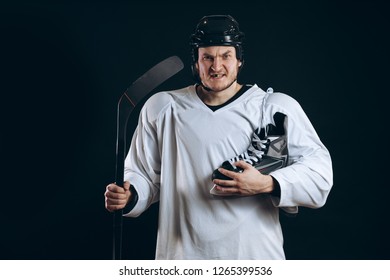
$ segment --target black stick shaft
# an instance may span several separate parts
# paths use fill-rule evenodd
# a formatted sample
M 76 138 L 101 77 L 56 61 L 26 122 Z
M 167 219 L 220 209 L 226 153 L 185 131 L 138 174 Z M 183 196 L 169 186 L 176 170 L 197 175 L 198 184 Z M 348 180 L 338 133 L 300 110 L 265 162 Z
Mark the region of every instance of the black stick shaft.
M 116 151 L 117 155 L 116 162 L 116 172 L 115 179 L 116 185 L 123 187 L 124 179 L 124 163 L 126 155 L 126 130 L 129 117 L 135 106 L 152 92 L 152 90 L 178 72 L 182 70 L 184 66 L 181 60 L 175 55 L 164 60 L 153 67 L 133 83 L 122 96 L 118 102 L 117 115 L 117 142 Z M 122 238 L 123 216 L 123 210 L 118 210 L 114 212 L 113 231 L 113 260 L 119 260 L 122 258 Z
M 117 123 L 117 144 L 116 151 L 117 155 L 116 170 L 115 181 L 117 186 L 123 187 L 124 179 L 124 163 L 126 155 L 126 129 L 129 116 L 134 108 L 135 106 L 125 93 L 122 96 L 118 104 Z M 113 259 L 118 260 L 122 259 L 122 240 L 123 214 L 123 210 L 118 210 L 114 212 L 113 227 Z

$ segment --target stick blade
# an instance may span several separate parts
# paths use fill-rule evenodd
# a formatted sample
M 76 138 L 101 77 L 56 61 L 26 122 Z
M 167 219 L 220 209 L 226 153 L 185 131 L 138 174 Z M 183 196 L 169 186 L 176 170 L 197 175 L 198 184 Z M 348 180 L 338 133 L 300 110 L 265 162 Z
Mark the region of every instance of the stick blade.
M 177 56 L 171 56 L 162 61 L 154 66 L 135 81 L 133 83 L 126 91 L 125 93 L 135 106 L 144 98 L 155 88 L 162 83 L 180 71 L 185 67 L 181 59 Z

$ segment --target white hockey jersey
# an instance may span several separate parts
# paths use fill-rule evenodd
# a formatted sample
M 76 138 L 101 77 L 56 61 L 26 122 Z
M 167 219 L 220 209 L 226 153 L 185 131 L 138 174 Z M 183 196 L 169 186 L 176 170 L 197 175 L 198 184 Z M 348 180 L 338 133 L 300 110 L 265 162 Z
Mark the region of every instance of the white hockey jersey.
M 156 259 L 284 259 L 283 238 L 279 217 L 279 206 L 294 211 L 299 206 L 315 208 L 320 207 L 324 204 L 332 185 L 332 166 L 329 152 L 320 140 L 315 130 L 301 107 L 293 98 L 281 93 L 267 94 L 255 84 L 237 99 L 214 112 L 207 107 L 196 94 L 194 85 L 179 90 L 157 93 L 146 102 L 140 114 L 139 123 L 132 140 L 131 147 L 125 162 L 125 177 L 135 188 L 139 197 L 137 204 L 125 217 L 135 217 L 141 214 L 154 202 L 160 201 L 156 255 Z M 267 194 L 245 197 L 220 197 L 211 195 L 210 190 L 213 186 L 211 174 L 222 162 L 246 151 L 251 140 L 251 135 L 259 126 L 262 120 L 268 124 L 273 122 L 273 116 L 278 111 L 288 116 L 288 136 L 289 166 L 270 173 L 280 183 L 281 193 L 280 199 Z M 261 106 L 266 96 L 264 111 Z

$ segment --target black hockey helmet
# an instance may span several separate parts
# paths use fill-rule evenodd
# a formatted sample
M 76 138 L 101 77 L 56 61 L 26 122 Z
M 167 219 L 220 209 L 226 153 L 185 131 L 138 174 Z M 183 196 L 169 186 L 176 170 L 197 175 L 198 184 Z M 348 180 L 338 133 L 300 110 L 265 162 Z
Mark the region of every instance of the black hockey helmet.
M 198 47 L 219 46 L 231 46 L 235 47 L 236 51 L 236 56 L 241 62 L 243 65 L 243 51 L 242 47 L 244 38 L 244 33 L 239 30 L 239 24 L 232 16 L 228 15 L 209 15 L 202 18 L 197 25 L 193 34 L 191 35 L 190 39 L 192 62 L 194 65 L 198 59 Z

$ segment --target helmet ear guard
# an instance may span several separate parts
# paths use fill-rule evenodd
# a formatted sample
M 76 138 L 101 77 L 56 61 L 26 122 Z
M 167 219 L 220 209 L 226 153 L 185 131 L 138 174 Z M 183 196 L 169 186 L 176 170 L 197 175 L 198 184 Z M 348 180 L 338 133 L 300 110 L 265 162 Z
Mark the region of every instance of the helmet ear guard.
M 195 65 L 198 60 L 198 50 L 200 47 L 217 46 L 233 46 L 236 50 L 236 58 L 240 61 L 239 70 L 240 71 L 244 63 L 243 49 L 242 45 L 245 37 L 244 33 L 239 30 L 239 24 L 234 18 L 229 15 L 210 15 L 202 18 L 197 25 L 194 32 L 190 37 L 191 55 L 192 62 L 191 67 L 192 73 L 196 81 L 200 81 L 199 75 Z
M 193 77 L 194 78 L 196 82 L 200 82 L 201 81 L 198 70 L 196 68 L 196 60 L 194 63 L 194 60 L 191 64 L 191 70 Z

